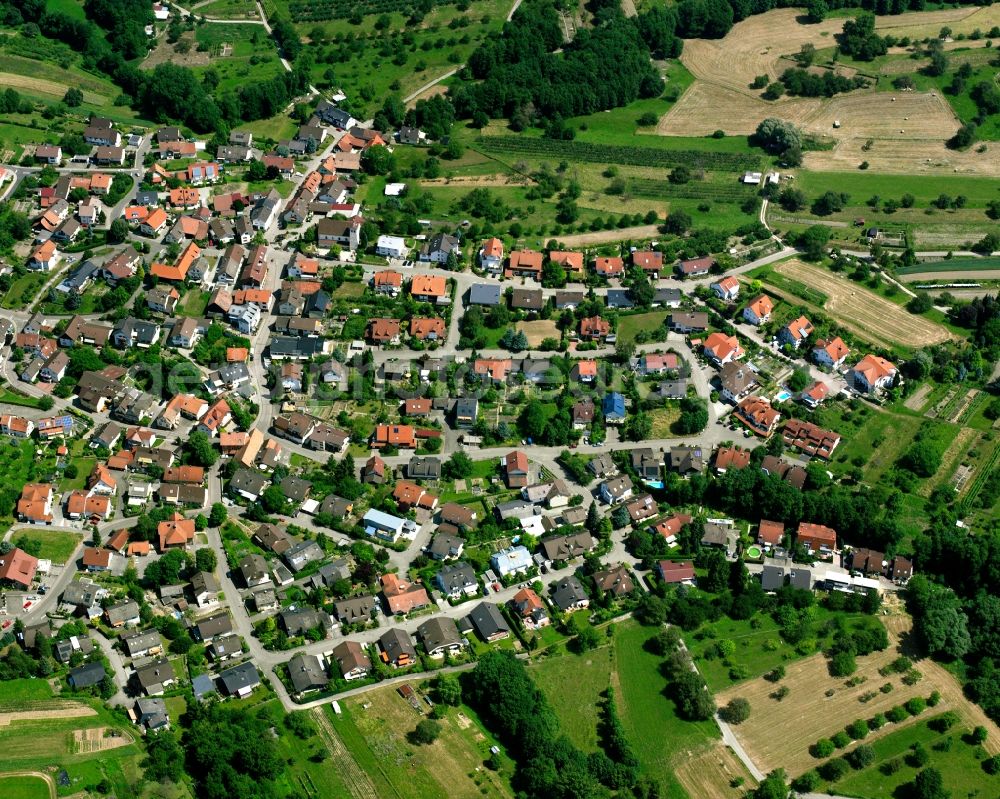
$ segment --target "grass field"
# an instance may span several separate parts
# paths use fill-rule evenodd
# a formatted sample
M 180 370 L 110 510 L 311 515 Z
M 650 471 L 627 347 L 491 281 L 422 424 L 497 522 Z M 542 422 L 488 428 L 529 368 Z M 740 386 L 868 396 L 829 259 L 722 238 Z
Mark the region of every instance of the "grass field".
M 6 799 L 48 799 L 50 792 L 45 780 L 41 777 L 25 776 L 0 776 L 0 794 Z
M 527 338 L 529 347 L 536 348 L 547 338 L 560 339 L 561 334 L 554 320 L 537 320 L 532 322 L 524 321 L 518 322 L 515 327 L 518 331 L 523 332 Z
M 652 312 L 620 316 L 618 320 L 617 333 L 619 340 L 628 341 L 633 341 L 638 333 L 642 331 L 651 331 L 661 326 L 668 315 L 668 311 L 650 311 Z
M 599 747 L 597 735 L 598 717 L 598 704 L 604 691 L 609 687 L 614 666 L 614 649 L 609 645 L 584 654 L 563 654 L 551 656 L 537 662 L 530 667 L 531 675 L 554 708 L 560 720 L 562 729 L 575 744 L 586 752 L 597 751 Z
M 669 403 L 663 407 L 654 409 L 648 412 L 652 422 L 651 438 L 655 439 L 676 437 L 672 430 L 673 425 L 680 417 L 680 408 L 678 403 Z
M 339 740 L 343 749 L 331 752 L 331 758 L 351 796 L 393 796 L 399 799 L 432 799 L 513 797 L 506 774 L 481 768 L 494 743 L 469 708 L 461 707 L 451 711 L 441 722 L 441 736 L 430 746 L 414 746 L 405 738 L 422 717 L 392 687 L 370 692 L 361 697 L 341 702 L 343 714 L 337 717 L 328 705 L 315 712 L 329 721 L 324 726 L 327 745 L 335 750 Z
M 945 788 L 955 797 L 969 797 L 990 795 L 996 788 L 996 777 L 987 776 L 976 756 L 976 747 L 964 740 L 965 729 L 956 726 L 944 734 L 931 729 L 928 718 L 899 731 L 890 734 L 872 744 L 877 759 L 873 765 L 858 772 L 850 772 L 845 778 L 829 785 L 829 792 L 851 796 L 862 796 L 868 799 L 893 799 L 903 792 L 907 783 L 914 779 L 918 770 L 905 762 L 905 757 L 914 745 L 921 744 L 930 754 L 929 767 L 937 768 L 943 775 Z M 890 775 L 881 768 L 882 764 L 895 759 L 904 760 L 903 767 Z
M 210 298 L 210 293 L 204 290 L 194 289 L 190 289 L 184 296 L 178 304 L 176 311 L 177 316 L 201 317 L 204 313 Z
M 44 559 L 48 559 L 58 564 L 66 563 L 75 551 L 77 546 L 82 539 L 82 535 L 71 532 L 35 527 L 30 527 L 14 531 L 12 538 L 16 539 L 22 535 L 41 544 L 41 549 L 37 557 Z
M 661 658 L 645 650 L 642 646 L 654 631 L 629 621 L 616 626 L 614 639 L 615 653 L 613 682 L 623 725 L 645 773 L 659 781 L 665 790 L 663 795 L 672 799 L 688 795 L 675 774 L 677 765 L 710 748 L 720 734 L 714 721 L 690 723 L 678 717 L 672 703 L 664 695 L 665 681 L 659 671 Z

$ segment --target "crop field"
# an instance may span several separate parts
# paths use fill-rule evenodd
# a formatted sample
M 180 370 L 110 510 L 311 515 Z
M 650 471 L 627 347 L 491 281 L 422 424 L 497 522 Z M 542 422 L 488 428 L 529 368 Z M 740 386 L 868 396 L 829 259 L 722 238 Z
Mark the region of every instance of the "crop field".
M 937 281 L 965 281 L 976 282 L 1000 279 L 1000 258 L 990 257 L 985 258 L 961 257 L 942 261 L 924 262 L 898 269 L 897 273 L 901 281 L 909 283 L 915 282 L 920 283 L 930 280 Z
M 820 292 L 828 298 L 824 310 L 860 337 L 877 344 L 888 340 L 905 347 L 921 347 L 942 342 L 953 337 L 944 327 L 909 313 L 902 307 L 844 278 L 839 277 L 821 268 L 794 259 L 775 265 L 774 271 L 798 281 L 810 288 Z
M 685 758 L 675 766 L 675 776 L 692 799 L 737 799 L 744 796 L 746 791 L 756 786 L 756 782 L 730 748 L 718 740 L 705 750 Z M 744 782 L 734 785 L 741 777 Z
M 970 33 L 978 28 L 985 32 L 994 26 L 1000 25 L 1000 9 L 990 6 L 973 8 L 967 7 L 947 9 L 925 12 L 914 12 L 893 16 L 877 17 L 876 29 L 899 38 L 906 36 L 915 39 L 938 36 L 941 27 L 946 26 L 952 29 L 953 35 L 959 33 Z
M 793 776 L 819 764 L 809 753 L 809 746 L 824 737 L 829 737 L 859 718 L 868 719 L 916 696 L 925 697 L 936 689 L 943 697 L 935 712 L 954 711 L 967 726 L 984 725 L 990 733 L 989 746 L 1000 747 L 1000 732 L 978 707 L 967 701 L 957 680 L 942 667 L 926 659 L 914 662 L 922 677 L 915 685 L 906 686 L 899 675 L 882 677 L 877 671 L 900 655 L 899 642 L 910 627 L 910 617 L 900 614 L 884 619 L 890 635 L 890 645 L 885 651 L 858 658 L 858 669 L 854 676 L 864 680 L 850 687 L 844 679 L 830 677 L 826 658 L 821 654 L 787 665 L 785 677 L 779 684 L 789 688 L 789 694 L 780 701 L 770 698 L 776 684 L 760 679 L 742 684 L 715 695 L 720 706 L 737 696 L 748 699 L 751 706 L 750 719 L 732 729 L 757 766 L 764 772 L 783 766 Z M 865 741 L 872 741 L 914 723 L 911 719 L 870 734 Z M 893 685 L 889 692 L 883 694 L 878 688 L 886 683 Z M 862 704 L 860 698 L 873 692 L 875 696 Z
M 440 720 L 442 733 L 433 744 L 417 746 L 409 743 L 406 736 L 424 715 L 417 712 L 392 687 L 366 693 L 363 697 L 342 701 L 343 715 L 334 716 L 327 705 L 316 713 L 326 720 L 327 741 L 342 741 L 344 752 L 332 751 L 335 760 L 347 754 L 345 765 L 356 764 L 345 771 L 338 769 L 354 797 L 388 796 L 418 799 L 479 799 L 504 799 L 513 795 L 504 775 L 481 767 L 494 742 L 483 730 L 469 709 L 461 706 Z

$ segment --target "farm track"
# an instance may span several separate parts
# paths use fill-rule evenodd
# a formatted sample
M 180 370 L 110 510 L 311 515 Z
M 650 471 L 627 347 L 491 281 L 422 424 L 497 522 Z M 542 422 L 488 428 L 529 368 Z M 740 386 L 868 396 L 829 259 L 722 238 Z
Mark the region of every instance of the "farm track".
M 354 799 L 368 799 L 379 794 L 369 777 L 358 765 L 353 756 L 343 743 L 333 726 L 323 707 L 319 707 L 310 711 L 318 725 L 320 735 L 329 752 L 339 775 L 343 780 Z

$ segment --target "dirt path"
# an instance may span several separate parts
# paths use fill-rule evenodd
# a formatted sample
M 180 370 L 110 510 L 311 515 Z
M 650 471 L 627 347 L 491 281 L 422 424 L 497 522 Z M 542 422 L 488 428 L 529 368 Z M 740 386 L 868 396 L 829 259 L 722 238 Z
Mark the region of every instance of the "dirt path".
M 317 723 L 321 737 L 330 753 L 337 770 L 354 799 L 368 799 L 379 794 L 368 776 L 358 765 L 339 737 L 324 709 L 320 707 L 311 711 L 314 719 Z
M 45 782 L 48 788 L 51 799 L 56 799 L 57 793 L 55 783 L 52 776 L 41 772 L 29 771 L 18 771 L 14 772 L 6 772 L 0 773 L 0 779 L 8 777 L 30 777 L 37 778 Z
M 933 389 L 930 384 L 925 384 L 904 401 L 904 406 L 909 409 L 918 412 Z

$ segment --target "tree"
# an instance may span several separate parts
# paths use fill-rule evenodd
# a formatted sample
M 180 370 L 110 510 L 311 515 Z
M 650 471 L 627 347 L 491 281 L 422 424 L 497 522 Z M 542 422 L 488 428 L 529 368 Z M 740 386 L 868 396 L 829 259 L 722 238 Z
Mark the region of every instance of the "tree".
M 925 291 L 920 291 L 907 303 L 906 307 L 908 311 L 914 314 L 922 314 L 932 309 L 933 305 L 933 301 L 929 294 Z
M 675 677 L 670 687 L 670 691 L 677 705 L 678 713 L 685 719 L 693 721 L 706 720 L 712 717 L 715 711 L 715 703 L 704 682 L 700 675 L 692 671 L 684 670 Z
M 439 701 L 451 706 L 456 706 L 460 704 L 462 695 L 461 686 L 456 676 L 452 675 L 440 675 L 435 681 L 435 692 Z
M 812 381 L 811 375 L 806 369 L 800 368 L 796 368 L 788 380 L 788 385 L 791 390 L 795 392 L 802 392 Z
M 683 235 L 692 227 L 692 220 L 689 214 L 681 209 L 676 210 L 671 210 L 663 226 L 664 232 L 675 235 Z
M 149 734 L 146 739 L 146 749 L 147 755 L 142 764 L 145 778 L 157 782 L 171 782 L 178 783 L 184 778 L 184 755 L 176 738 L 172 732 L 168 731 Z
M 63 98 L 63 102 L 69 107 L 73 108 L 78 107 L 83 103 L 84 97 L 83 93 L 78 87 L 71 87 L 66 92 Z
M 751 710 L 749 701 L 741 697 L 736 697 L 719 710 L 719 716 L 726 722 L 730 724 L 739 724 L 745 721 L 749 718 Z
M 825 0 L 808 0 L 806 5 L 807 11 L 807 22 L 811 24 L 816 24 L 823 21 L 828 10 Z
M 945 788 L 941 772 L 935 768 L 931 767 L 924 769 L 917 774 L 913 784 L 913 799 L 948 799 L 952 795 Z
M 463 451 L 457 451 L 444 463 L 442 471 L 445 477 L 453 479 L 464 479 L 468 477 L 473 473 L 474 465 L 473 461 Z
M 208 468 L 214 465 L 219 456 L 207 434 L 197 430 L 191 433 L 184 445 L 184 450 L 193 464 Z
M 680 416 L 675 424 L 676 432 L 682 435 L 690 435 L 704 430 L 708 423 L 708 408 L 704 400 L 697 398 L 685 398 L 680 401 Z
M 284 493 L 280 487 L 276 485 L 269 485 L 261 494 L 260 501 L 263 508 L 266 513 L 284 513 L 287 508 L 287 501 Z
M 215 551 L 209 547 L 201 547 L 195 551 L 195 567 L 198 571 L 207 572 L 213 572 L 217 565 L 217 556 Z
M 824 225 L 812 225 L 799 235 L 797 243 L 803 250 L 806 257 L 811 260 L 818 260 L 824 256 L 831 236 L 831 229 Z
M 254 160 L 249 163 L 246 175 L 247 180 L 253 182 L 257 182 L 265 180 L 267 175 L 267 169 L 262 161 Z
M 753 137 L 755 144 L 762 147 L 772 154 L 780 154 L 793 147 L 801 148 L 802 142 L 802 133 L 794 124 L 775 118 L 767 118 L 759 124 Z
M 441 727 L 440 723 L 432 719 L 422 719 L 408 737 L 414 743 L 428 745 L 434 742 L 439 736 L 441 731 Z
M 365 172 L 370 175 L 385 175 L 392 171 L 395 167 L 395 160 L 393 155 L 384 145 L 375 145 L 364 150 L 361 156 L 361 165 Z
M 787 799 L 788 795 L 788 788 L 786 784 L 786 774 L 782 769 L 778 769 L 769 773 L 759 786 L 748 795 L 754 799 Z
M 208 518 L 209 526 L 217 528 L 222 526 L 226 521 L 228 517 L 228 513 L 225 505 L 220 502 L 215 502 L 211 507 L 210 513 Z
M 129 227 L 127 221 L 123 218 L 119 218 L 112 221 L 107 237 L 108 243 L 119 243 L 123 242 L 127 239 L 129 232 Z
M 835 677 L 841 677 L 848 676 L 856 670 L 856 662 L 854 654 L 848 651 L 840 651 L 833 655 L 828 662 L 828 669 L 831 675 Z

